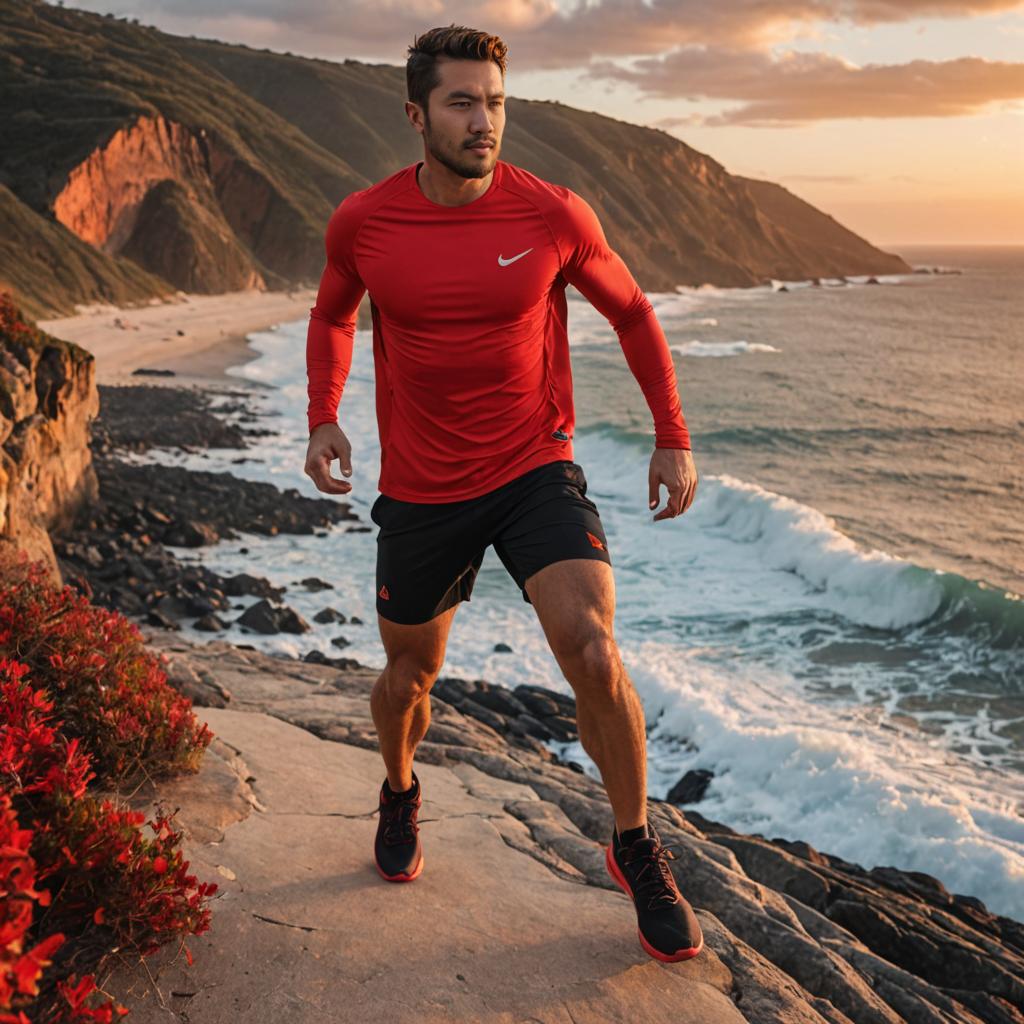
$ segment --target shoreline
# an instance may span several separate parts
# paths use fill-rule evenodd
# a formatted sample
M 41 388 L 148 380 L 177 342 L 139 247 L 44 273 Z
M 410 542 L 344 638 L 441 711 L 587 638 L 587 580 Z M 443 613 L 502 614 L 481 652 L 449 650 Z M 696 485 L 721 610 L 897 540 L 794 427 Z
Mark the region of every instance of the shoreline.
M 247 363 L 260 355 L 248 343 L 248 334 L 306 316 L 316 297 L 315 288 L 282 292 L 245 291 L 212 295 L 180 295 L 175 300 L 138 307 L 96 306 L 82 309 L 73 316 L 37 322 L 41 330 L 77 344 L 93 354 L 96 362 L 96 382 L 108 385 L 171 382 L 179 386 L 194 383 L 241 383 L 241 379 L 225 372 L 231 367 Z M 174 376 L 135 374 L 140 369 L 173 371 Z
M 208 877 L 231 883 L 218 932 L 194 944 L 199 954 L 191 971 L 176 975 L 167 951 L 158 960 L 169 999 L 201 1000 L 172 1006 L 227 1017 L 237 995 L 253 984 L 236 967 L 267 960 L 301 966 L 300 991 L 317 991 L 343 968 L 319 961 L 331 945 L 296 948 L 294 926 L 303 928 L 302 942 L 316 943 L 320 932 L 355 934 L 365 926 L 364 908 L 347 897 L 356 885 L 371 899 L 389 899 L 392 889 L 370 886 L 373 812 L 365 803 L 381 775 L 376 733 L 367 710 L 369 690 L 380 670 L 348 658 L 280 657 L 218 636 L 203 644 L 177 634 L 172 619 L 197 615 L 192 597 L 158 581 L 165 594 L 145 624 L 147 647 L 172 655 L 171 684 L 190 697 L 219 737 L 197 777 L 167 781 L 139 798 L 171 801 L 182 810 L 188 859 Z M 1020 967 L 1021 925 L 920 871 L 848 862 L 806 842 L 745 834 L 702 815 L 700 797 L 648 798 L 648 815 L 678 852 L 680 878 L 707 934 L 707 954 L 682 971 L 723 971 L 722 996 L 741 995 L 696 1019 L 723 1024 L 738 1005 L 743 1020 L 835 1024 L 841 1016 L 816 1012 L 829 1004 L 851 1021 L 935 1020 L 901 1013 L 908 999 L 923 1015 L 940 1006 L 959 1024 L 1000 1019 L 992 989 L 1011 1002 L 1019 991 L 998 984 Z M 493 907 L 488 881 L 501 876 L 522 892 L 543 884 L 545 905 L 564 894 L 565 903 L 547 917 L 548 943 L 560 943 L 587 906 L 609 898 L 602 853 L 611 811 L 601 784 L 546 747 L 545 732 L 575 728 L 574 701 L 541 685 L 516 688 L 447 676 L 434 683 L 431 729 L 417 748 L 417 767 L 429 789 L 427 883 L 458 902 L 459 914 L 444 919 L 448 931 L 471 914 L 476 928 L 485 929 Z M 203 547 L 248 506 L 262 515 L 271 507 L 264 496 L 242 502 L 243 483 L 235 479 L 193 511 L 200 473 L 183 485 L 158 465 L 140 492 L 171 523 L 188 520 L 198 536 L 169 542 Z M 633 911 L 624 897 L 616 893 L 606 921 L 591 927 L 591 954 L 663 971 L 636 948 Z M 109 986 L 131 1000 L 138 1024 L 167 1017 L 153 977 L 122 968 Z M 238 577 L 203 581 L 234 599 L 215 611 L 237 613 L 240 594 L 274 597 L 267 580 Z M 293 871 L 296 856 L 312 889 L 265 895 L 268 850 L 275 872 Z M 445 987 L 466 953 L 419 964 L 425 982 Z M 483 850 L 491 869 L 476 879 L 484 900 L 470 903 L 457 880 L 474 871 Z M 119 538 L 135 530 L 133 493 L 114 481 L 126 517 L 113 531 Z M 167 444 L 168 432 L 128 410 L 121 421 Z M 153 569 L 152 548 L 162 542 L 160 521 L 145 524 L 151 539 L 133 554 Z M 326 877 L 320 853 L 327 841 L 343 871 Z M 495 981 L 465 973 L 480 998 L 493 996 Z M 295 813 L 318 843 L 295 847 Z M 515 940 L 500 932 L 493 941 L 506 955 L 521 955 Z M 170 400 L 162 412 L 178 432 L 187 426 Z M 557 970 L 529 965 L 548 985 L 561 984 Z M 325 791 L 324 763 L 345 788 Z M 365 971 L 380 965 L 373 950 L 362 950 Z M 951 964 L 962 972 L 955 991 L 945 981 Z M 971 951 L 984 943 L 990 962 L 978 965 Z M 420 918 L 414 914 L 398 930 L 410 935 Z M 593 962 L 567 969 L 576 980 Z M 516 921 L 517 929 L 533 931 L 536 921 Z M 181 377 L 163 381 L 185 393 Z M 155 586 L 139 582 L 148 598 Z
M 210 388 L 221 386 L 226 382 L 244 387 L 251 383 L 255 388 L 268 386 L 245 378 L 228 376 L 226 372 L 230 366 L 241 365 L 258 357 L 259 353 L 250 346 L 245 336 L 235 333 L 230 336 L 215 339 L 199 353 L 177 352 L 174 357 L 163 364 L 170 370 L 186 362 L 193 374 L 167 378 L 145 377 L 133 377 L 120 383 L 161 385 L 186 389 L 191 385 Z M 202 360 L 208 361 L 206 367 L 202 368 Z M 140 493 L 145 495 L 147 484 Z M 180 343 L 185 344 L 184 339 L 178 339 Z

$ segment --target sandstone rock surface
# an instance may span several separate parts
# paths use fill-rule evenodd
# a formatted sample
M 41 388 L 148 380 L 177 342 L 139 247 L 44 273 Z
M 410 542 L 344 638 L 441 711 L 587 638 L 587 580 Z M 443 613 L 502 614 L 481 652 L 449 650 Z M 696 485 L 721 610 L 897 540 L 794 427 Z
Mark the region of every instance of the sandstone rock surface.
M 655 1022 L 848 1024 L 866 1022 L 1022 1022 L 1022 927 L 898 870 L 869 872 L 806 847 L 744 836 L 655 800 L 648 811 L 679 857 L 671 865 L 705 928 L 706 948 L 694 961 L 666 966 L 648 957 L 638 944 L 632 904 L 605 874 L 601 856 L 613 819 L 602 787 L 530 737 L 491 726 L 500 713 L 468 699 L 459 708 L 434 691 L 432 724 L 416 756 L 425 799 L 421 815 L 425 868 L 415 883 L 398 886 L 381 880 L 371 860 L 378 788 L 384 776 L 367 699 L 378 670 L 363 667 L 343 669 L 268 656 L 218 641 L 201 648 L 159 632 L 148 641 L 167 654 L 172 679 L 215 707 L 196 707 L 217 735 L 199 774 L 132 797 L 135 807 L 178 807 L 192 872 L 221 884 L 211 931 L 186 943 L 195 958 L 191 968 L 177 949 L 165 949 L 142 965 L 121 964 L 103 984 L 131 1008 L 133 1021 L 334 1021 Z M 957 969 L 936 977 L 923 951 L 928 945 Z M 898 948 L 876 930 L 883 915 L 904 945 Z M 446 680 L 441 690 L 456 700 L 458 681 Z

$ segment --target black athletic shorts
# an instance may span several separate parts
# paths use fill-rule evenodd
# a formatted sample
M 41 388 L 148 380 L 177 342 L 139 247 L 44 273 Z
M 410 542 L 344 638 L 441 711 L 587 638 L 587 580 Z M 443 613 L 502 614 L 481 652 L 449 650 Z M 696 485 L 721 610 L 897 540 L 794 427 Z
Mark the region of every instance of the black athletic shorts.
M 492 545 L 529 604 L 524 581 L 544 566 L 568 558 L 592 558 L 612 564 L 597 506 L 586 496 L 587 484 L 582 467 L 569 460 L 558 460 L 534 468 L 482 496 L 447 503 L 419 503 L 400 500 L 381 494 L 371 508 L 370 517 L 380 528 L 377 539 L 376 608 L 382 617 L 400 624 L 422 624 L 463 600 L 468 601 L 487 546 Z

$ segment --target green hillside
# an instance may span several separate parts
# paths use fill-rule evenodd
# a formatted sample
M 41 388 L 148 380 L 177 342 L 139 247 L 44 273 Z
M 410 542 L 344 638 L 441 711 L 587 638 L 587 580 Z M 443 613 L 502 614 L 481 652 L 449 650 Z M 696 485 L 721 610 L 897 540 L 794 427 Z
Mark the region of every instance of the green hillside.
M 5 0 L 0 9 L 0 184 L 8 190 L 1 201 L 14 227 L 0 250 L 0 284 L 11 286 L 30 310 L 70 311 L 75 303 L 99 299 L 121 302 L 178 289 L 200 292 L 316 284 L 323 264 L 323 232 L 330 213 L 346 194 L 380 179 L 422 157 L 422 142 L 405 117 L 405 68 L 354 61 L 333 62 L 172 35 L 122 19 L 48 5 L 37 0 Z M 646 291 L 666 291 L 681 285 L 749 286 L 774 278 L 795 279 L 843 274 L 910 272 L 902 258 L 879 249 L 780 187 L 729 174 L 718 162 L 664 132 L 552 102 L 511 99 L 501 158 L 578 191 L 596 208 L 609 238 Z

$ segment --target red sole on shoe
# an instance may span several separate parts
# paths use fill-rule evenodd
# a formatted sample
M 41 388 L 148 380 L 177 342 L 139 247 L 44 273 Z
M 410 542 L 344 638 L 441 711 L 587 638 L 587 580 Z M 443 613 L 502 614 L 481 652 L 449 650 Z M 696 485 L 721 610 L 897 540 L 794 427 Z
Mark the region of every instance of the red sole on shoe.
M 702 950 L 704 943 L 703 936 L 698 946 L 681 949 L 671 954 L 664 953 L 656 949 L 646 940 L 638 927 L 637 932 L 640 943 L 647 953 L 660 961 L 668 963 L 680 962 L 693 958 Z M 610 844 L 606 849 L 605 863 L 609 874 L 619 887 L 632 899 L 633 895 L 632 891 L 614 859 Z
M 386 874 L 380 866 L 375 857 L 375 865 L 379 874 L 386 880 L 394 882 L 409 882 L 417 878 L 422 871 L 424 864 L 424 860 L 422 853 L 414 870 L 408 873 L 403 872 L 393 875 Z

